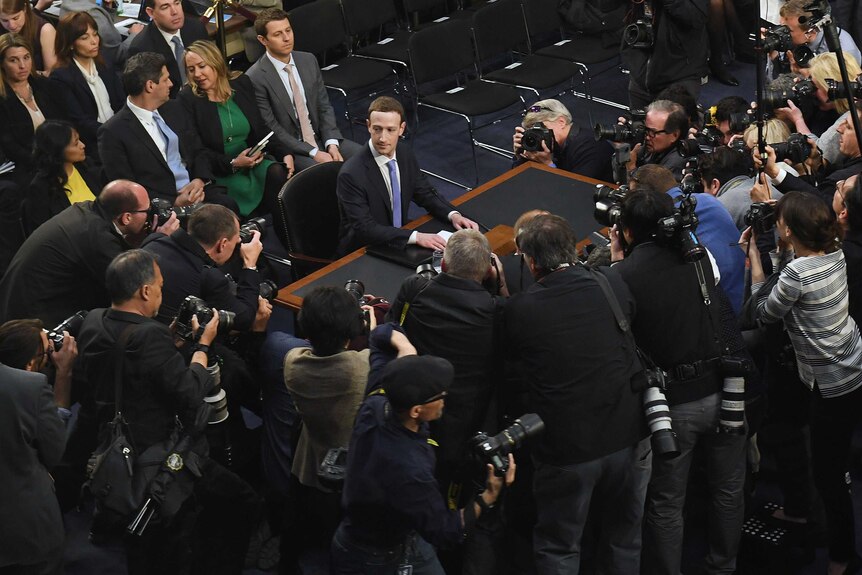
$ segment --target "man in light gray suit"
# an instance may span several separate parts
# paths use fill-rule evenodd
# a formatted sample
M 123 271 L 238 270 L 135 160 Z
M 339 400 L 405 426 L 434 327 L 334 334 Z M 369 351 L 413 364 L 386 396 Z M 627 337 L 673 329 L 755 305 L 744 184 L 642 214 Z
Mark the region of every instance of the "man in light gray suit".
M 261 11 L 254 23 L 259 42 L 266 48 L 266 53 L 246 72 L 254 86 L 258 104 L 264 121 L 280 140 L 287 144 L 294 157 L 297 171 L 317 163 L 346 160 L 363 149 L 359 144 L 343 138 L 337 127 L 333 110 L 315 56 L 309 53 L 293 51 L 294 35 L 286 12 L 276 7 Z

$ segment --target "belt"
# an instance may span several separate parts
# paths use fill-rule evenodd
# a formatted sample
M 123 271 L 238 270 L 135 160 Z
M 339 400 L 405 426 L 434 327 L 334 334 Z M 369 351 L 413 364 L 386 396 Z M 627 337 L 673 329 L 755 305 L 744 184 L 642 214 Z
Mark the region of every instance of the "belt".
M 690 363 L 677 365 L 671 368 L 666 371 L 666 382 L 668 385 L 698 379 L 704 376 L 718 372 L 721 367 L 721 358 L 713 358 Z

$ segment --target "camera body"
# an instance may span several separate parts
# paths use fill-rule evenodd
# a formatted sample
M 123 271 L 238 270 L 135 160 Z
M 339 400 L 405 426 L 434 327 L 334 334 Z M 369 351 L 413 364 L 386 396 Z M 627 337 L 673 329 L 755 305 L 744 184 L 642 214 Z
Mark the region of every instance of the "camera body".
M 839 80 L 829 78 L 825 80 L 827 91 L 827 99 L 831 101 L 848 98 L 848 94 L 842 82 Z M 862 98 L 862 84 L 857 77 L 857 81 L 850 81 L 850 89 L 852 92 L 852 98 L 857 99 Z
M 812 148 L 804 134 L 794 133 L 788 138 L 786 142 L 777 143 L 772 145 L 776 156 L 776 162 L 789 160 L 794 164 L 802 163 L 808 158 L 812 150 Z
M 263 239 L 266 227 L 266 223 L 264 217 L 258 217 L 250 219 L 241 225 L 239 232 L 241 243 L 248 243 L 252 241 L 254 231 L 258 231 Z
M 611 126 L 607 126 L 600 124 L 596 124 L 594 128 L 595 140 L 606 140 L 618 143 L 627 143 L 633 145 L 644 142 L 646 133 L 645 124 L 646 112 L 641 109 L 636 109 L 631 111 L 631 119 L 625 124 L 615 124 Z
M 259 288 L 259 296 L 272 304 L 278 292 L 278 288 L 274 281 L 267 279 L 260 283 Z
M 745 224 L 752 227 L 755 233 L 760 234 L 764 234 L 772 230 L 776 222 L 775 210 L 772 204 L 765 202 L 754 202 L 750 207 L 744 218 Z
M 678 207 L 674 210 L 674 214 L 660 219 L 658 223 L 658 231 L 657 235 L 662 236 L 679 247 L 685 261 L 691 263 L 699 260 L 706 255 L 706 249 L 701 243 L 696 235 L 695 230 L 699 222 L 695 209 L 697 202 L 696 198 L 691 194 L 684 194 L 681 199 Z
M 161 198 L 152 198 L 147 216 L 149 225 L 155 215 L 157 220 L 156 227 L 160 227 L 166 223 L 170 217 L 172 213 L 176 214 L 178 220 L 181 226 L 185 226 L 188 220 L 197 209 L 200 204 L 180 207 L 175 206 L 168 200 Z
M 652 24 L 649 20 L 643 19 L 638 19 L 633 23 L 626 26 L 623 32 L 623 40 L 626 46 L 633 48 L 647 49 L 653 47 L 654 43 L 654 33 Z
M 777 51 L 781 53 L 792 50 L 794 46 L 789 28 L 785 25 L 779 25 L 772 28 L 767 31 L 762 41 L 762 50 L 765 52 Z
M 515 420 L 511 425 L 494 436 L 488 436 L 485 432 L 480 432 L 471 439 L 470 443 L 473 447 L 473 451 L 483 462 L 490 463 L 494 468 L 495 475 L 500 477 L 504 476 L 508 469 L 508 455 L 520 447 L 529 438 L 537 436 L 544 431 L 544 422 L 536 413 L 527 413 Z
M 541 123 L 535 123 L 533 126 L 525 130 L 522 136 L 521 143 L 521 147 L 523 151 L 532 152 L 539 152 L 543 151 L 543 142 L 549 151 L 553 152 L 555 143 L 553 130 L 546 127 Z
M 74 336 L 79 332 L 84 320 L 88 314 L 88 310 L 82 310 L 77 312 L 50 330 L 45 330 L 47 338 L 53 345 L 54 351 L 61 351 L 64 337 L 63 333 L 65 331 Z
M 622 210 L 621 203 L 629 191 L 628 185 L 623 185 L 615 189 L 605 185 L 599 185 L 594 193 L 594 201 L 595 205 L 594 214 L 594 219 L 599 223 L 607 227 L 611 227 L 620 223 L 621 213 Z
M 175 320 L 175 332 L 177 336 L 188 342 L 197 341 L 197 335 L 192 326 L 192 317 L 197 316 L 200 328 L 204 326 L 213 319 L 213 311 L 204 300 L 190 294 L 182 302 Z M 235 322 L 236 313 L 224 310 L 218 310 L 219 321 L 218 334 L 226 334 L 232 330 Z

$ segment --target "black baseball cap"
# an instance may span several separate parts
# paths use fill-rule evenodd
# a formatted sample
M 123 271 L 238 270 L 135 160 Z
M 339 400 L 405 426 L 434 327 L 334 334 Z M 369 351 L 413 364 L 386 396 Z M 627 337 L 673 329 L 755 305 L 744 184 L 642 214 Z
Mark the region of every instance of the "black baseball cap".
M 446 391 L 451 384 L 454 376 L 454 368 L 448 360 L 430 355 L 422 356 L 410 355 L 393 360 L 384 369 L 380 382 L 390 403 L 394 409 L 401 411 L 409 409 L 416 405 L 422 405 L 445 397 Z

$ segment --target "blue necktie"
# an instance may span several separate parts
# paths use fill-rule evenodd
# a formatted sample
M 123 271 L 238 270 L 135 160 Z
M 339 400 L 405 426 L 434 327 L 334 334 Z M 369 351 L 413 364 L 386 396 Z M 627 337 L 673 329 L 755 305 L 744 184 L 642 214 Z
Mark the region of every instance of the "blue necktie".
M 162 135 L 167 143 L 166 157 L 167 163 L 173 174 L 176 184 L 176 190 L 178 191 L 190 182 L 188 172 L 184 165 L 183 165 L 179 149 L 179 141 L 176 134 L 165 122 L 158 112 L 154 110 L 153 115 L 153 119 Z
M 396 159 L 392 159 L 387 164 L 389 171 L 391 185 L 392 195 L 393 227 L 400 228 L 402 225 L 401 200 L 401 194 L 400 185 L 398 179 Z
M 174 51 L 175 57 L 179 70 L 180 77 L 183 84 L 186 82 L 186 72 L 183 58 L 184 48 L 181 38 L 176 34 L 171 40 L 174 45 Z

